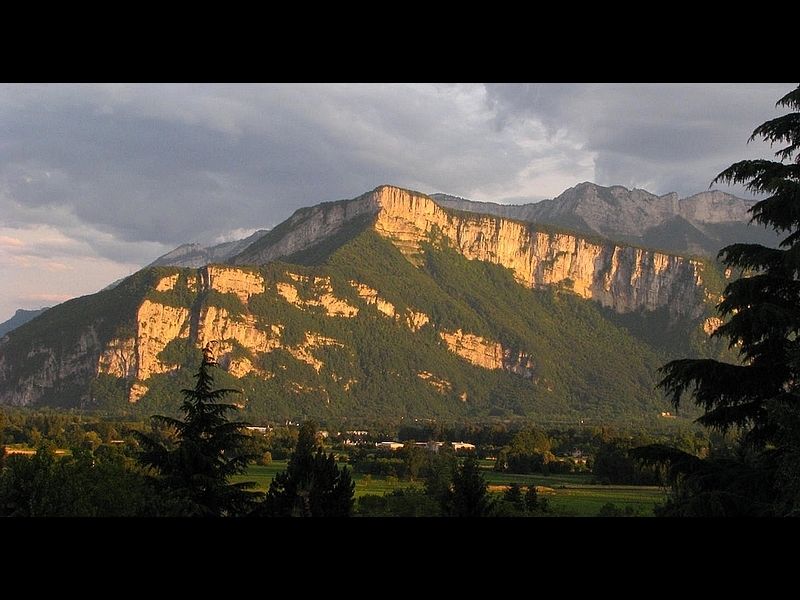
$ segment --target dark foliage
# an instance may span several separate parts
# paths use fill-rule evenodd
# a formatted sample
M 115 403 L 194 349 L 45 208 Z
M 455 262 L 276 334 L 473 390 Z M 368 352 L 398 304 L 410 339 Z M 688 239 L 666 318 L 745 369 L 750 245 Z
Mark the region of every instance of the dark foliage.
M 160 500 L 156 490 L 142 473 L 131 467 L 122 454 L 107 446 L 96 452 L 83 448 L 75 448 L 71 456 L 58 458 L 50 446 L 42 444 L 34 456 L 14 455 L 6 457 L 0 473 L 0 515 L 20 517 L 127 517 L 152 515 L 158 511 Z
M 436 500 L 422 490 L 413 487 L 402 490 L 396 490 L 384 495 L 366 495 L 359 498 L 357 514 L 361 516 L 384 517 L 437 517 L 441 515 L 440 506 Z
M 296 517 L 349 517 L 353 509 L 355 485 L 347 467 L 339 468 L 332 452 L 326 455 L 316 442 L 316 425 L 312 422 L 307 422 L 301 427 L 296 448 L 287 466 L 286 470 L 276 475 L 271 484 L 264 503 L 254 513 L 261 516 Z
M 740 364 L 686 359 L 673 361 L 661 368 L 664 377 L 660 384 L 677 407 L 684 396 L 691 396 L 704 411 L 700 423 L 720 431 L 734 430 L 741 433 L 741 449 L 734 458 L 697 460 L 654 447 L 641 451 L 641 457 L 650 461 L 660 459 L 668 464 L 675 497 L 668 514 L 699 515 L 772 515 L 797 514 L 800 509 L 797 460 L 800 435 L 799 419 L 800 333 L 800 156 L 797 152 L 800 142 L 800 85 L 777 102 L 779 106 L 797 111 L 766 122 L 754 131 L 752 137 L 786 145 L 775 153 L 781 162 L 766 160 L 739 161 L 718 175 L 715 181 L 745 184 L 750 191 L 768 196 L 751 207 L 752 221 L 786 235 L 778 249 L 754 244 L 733 244 L 719 252 L 722 263 L 742 275 L 727 286 L 718 310 L 727 321 L 714 333 L 739 352 Z
M 530 483 L 524 497 L 525 506 L 526 510 L 530 513 L 543 512 L 547 512 L 548 508 L 548 500 L 545 498 L 540 498 L 535 485 Z
M 183 389 L 184 399 L 181 408 L 185 417 L 181 420 L 155 415 L 152 420 L 175 429 L 174 443 L 170 444 L 154 436 L 141 433 L 136 434 L 143 448 L 139 458 L 142 465 L 157 470 L 157 484 L 169 500 L 167 513 L 179 516 L 232 516 L 248 514 L 259 494 L 246 490 L 255 484 L 249 482 L 229 483 L 230 476 L 244 473 L 250 460 L 257 458 L 245 452 L 248 438 L 242 431 L 246 423 L 229 420 L 226 413 L 237 410 L 236 406 L 219 402 L 226 395 L 238 391 L 233 389 L 213 389 L 213 377 L 210 371 L 215 365 L 210 347 L 206 347 L 202 363 L 196 375 L 197 381 L 195 389 Z
M 488 494 L 486 481 L 480 471 L 477 459 L 470 454 L 465 459 L 454 475 L 453 480 L 450 515 L 457 517 L 481 517 L 488 516 L 491 507 Z
M 521 486 L 517 483 L 512 483 L 503 495 L 503 501 L 507 502 L 514 506 L 517 510 L 521 511 L 525 510 L 526 505 Z
M 656 467 L 649 465 L 644 465 L 635 460 L 630 454 L 631 442 L 616 439 L 601 445 L 595 454 L 592 471 L 596 482 L 605 484 L 622 485 L 656 485 L 660 483 L 660 478 Z

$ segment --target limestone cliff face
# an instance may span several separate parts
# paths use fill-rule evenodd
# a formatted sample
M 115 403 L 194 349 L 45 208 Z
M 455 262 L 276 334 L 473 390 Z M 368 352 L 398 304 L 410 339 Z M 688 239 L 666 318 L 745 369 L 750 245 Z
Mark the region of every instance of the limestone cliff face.
M 628 189 L 621 186 L 605 187 L 586 182 L 567 190 L 554 199 L 519 205 L 506 205 L 487 202 L 477 202 L 445 194 L 433 194 L 432 198 L 442 206 L 458 210 L 486 214 L 564 228 L 569 230 L 683 254 L 692 254 L 714 257 L 721 248 L 729 244 L 743 241 L 771 245 L 777 244 L 778 238 L 772 233 L 757 227 L 746 227 L 750 217 L 748 211 L 754 203 L 719 191 L 707 191 L 685 198 L 680 198 L 673 192 L 660 197 L 640 189 Z
M 697 318 L 702 312 L 702 263 L 681 256 L 589 239 L 576 234 L 548 232 L 532 224 L 490 215 L 455 213 L 443 208 L 426 195 L 391 186 L 382 186 L 353 200 L 324 204 L 298 211 L 287 222 L 260 239 L 232 261 L 237 264 L 259 264 L 306 249 L 334 235 L 358 218 L 369 217 L 375 231 L 392 242 L 413 262 L 417 262 L 422 244 L 432 236 L 440 236 L 469 259 L 487 261 L 511 269 L 517 281 L 528 287 L 561 286 L 619 312 L 657 309 L 667 305 L 673 314 L 686 314 Z M 296 295 L 289 285 L 280 290 L 287 299 Z M 339 313 L 345 316 L 349 309 L 340 307 Z M 378 309 L 391 310 L 386 304 Z
M 189 331 L 188 323 L 189 309 L 169 306 L 145 300 L 139 309 L 137 316 L 137 336 L 135 342 L 137 365 L 137 379 L 147 379 L 151 374 L 165 372 L 170 370 L 170 366 L 161 362 L 157 357 L 170 341 L 177 338 L 188 337 Z
M 233 376 L 242 377 L 252 372 L 267 379 L 272 375 L 257 368 L 248 356 L 242 356 L 238 348 L 257 356 L 283 347 L 299 361 L 306 363 L 319 371 L 323 364 L 312 354 L 316 347 L 341 345 L 334 339 L 307 332 L 303 343 L 291 346 L 282 343 L 283 325 L 276 323 L 259 323 L 252 314 L 231 315 L 227 309 L 211 305 L 201 305 L 193 320 L 190 309 L 172 306 L 145 299 L 137 311 L 135 338 L 113 338 L 106 346 L 96 364 L 96 373 L 110 375 L 132 381 L 129 394 L 130 401 L 136 401 L 147 392 L 147 381 L 152 375 L 177 369 L 179 365 L 165 361 L 160 355 L 171 341 L 192 336 L 192 343 L 201 348 L 211 341 L 218 343 L 215 349 L 217 359 Z M 204 267 L 188 278 L 188 289 L 199 294 L 213 290 L 225 294 L 235 294 L 245 305 L 251 296 L 265 292 L 265 282 L 260 274 L 248 270 L 226 267 Z M 162 292 L 173 290 L 178 282 L 178 275 L 170 275 L 158 281 L 153 289 Z M 320 279 L 319 283 L 326 292 L 323 298 L 330 293 L 330 282 Z M 330 304 L 316 299 L 316 305 L 337 308 L 337 303 Z M 296 282 L 300 276 L 289 273 Z
M 439 336 L 450 350 L 474 365 L 486 369 L 495 370 L 502 369 L 530 379 L 534 371 L 534 364 L 531 358 L 524 352 L 514 352 L 503 347 L 499 342 L 495 342 L 470 333 L 466 333 L 459 329 L 453 332 L 443 330 L 439 332 Z
M 444 395 L 452 391 L 452 384 L 448 381 L 435 375 L 428 371 L 422 371 L 417 373 L 418 377 L 430 385 L 439 393 Z
M 487 369 L 502 369 L 504 354 L 501 344 L 486 340 L 478 336 L 458 330 L 454 332 L 440 331 L 439 335 L 451 351 L 477 366 Z
M 533 225 L 493 216 L 454 214 L 443 209 L 426 196 L 387 186 L 373 192 L 374 200 L 380 207 L 374 227 L 379 234 L 389 239 L 405 254 L 413 259 L 430 235 L 441 235 L 467 258 L 494 263 L 511 269 L 517 281 L 528 287 L 541 287 L 557 285 L 570 289 L 583 298 L 592 299 L 618 312 L 629 312 L 641 309 L 652 310 L 667 306 L 671 312 L 698 317 L 703 311 L 701 287 L 703 264 L 699 261 L 639 248 L 592 241 L 571 234 L 537 231 Z
M 288 302 L 302 309 L 307 309 L 320 306 L 328 316 L 345 317 L 355 317 L 360 309 L 349 304 L 344 300 L 337 297 L 333 292 L 329 277 L 314 277 L 313 281 L 307 277 L 289 273 L 291 280 L 307 284 L 311 283 L 312 291 L 307 298 L 303 296 L 294 284 L 282 282 L 278 282 L 276 288 L 279 295 Z
M 234 265 L 261 264 L 305 250 L 319 241 L 330 237 L 340 232 L 347 224 L 360 217 L 368 217 L 377 213 L 379 208 L 371 194 L 366 194 L 358 198 L 344 201 L 323 203 L 313 207 L 300 209 L 293 214 L 288 220 L 259 239 L 230 260 Z
M 399 306 L 385 298 L 381 291 L 354 279 L 335 288 L 330 278 L 288 271 L 268 281 L 257 268 L 226 265 L 214 265 L 168 274 L 156 279 L 124 316 L 125 326 L 100 328 L 103 316 L 82 326 L 68 344 L 30 344 L 10 358 L 0 341 L 0 404 L 32 404 L 65 382 L 79 381 L 84 383 L 83 399 L 90 400 L 87 381 L 101 373 L 126 380 L 130 401 L 136 401 L 147 393 L 152 377 L 178 369 L 172 350 L 190 344 L 199 347 L 216 340 L 218 362 L 234 376 L 274 377 L 260 358 L 279 349 L 346 390 L 357 383 L 356 378 L 340 382 L 337 375 L 327 370 L 322 355 L 347 350 L 343 341 L 317 331 L 285 331 L 285 325 L 263 312 L 251 315 L 249 305 L 257 297 L 284 303 L 340 324 L 358 318 L 388 319 L 407 331 L 427 335 L 431 330 L 446 349 L 479 368 L 511 372 L 535 380 L 537 357 L 520 348 L 512 349 L 468 331 L 442 329 L 432 316 L 412 306 Z M 301 250 L 345 229 L 353 220 L 368 216 L 374 231 L 397 246 L 411 262 L 419 259 L 423 244 L 433 239 L 450 245 L 468 259 L 486 261 L 509 268 L 518 282 L 530 288 L 558 286 L 619 312 L 668 308 L 672 313 L 699 317 L 704 311 L 703 263 L 682 257 L 583 238 L 579 235 L 539 231 L 534 225 L 498 217 L 457 213 L 443 209 L 425 195 L 384 185 L 352 201 L 332 203 L 297 212 L 296 219 L 262 237 L 240 257 L 252 256 L 254 264 Z M 418 377 L 444 394 L 454 390 L 432 370 L 420 370 Z M 720 324 L 710 320 L 704 326 L 709 333 Z
M 265 289 L 263 277 L 257 273 L 242 269 L 214 266 L 210 266 L 200 271 L 207 289 L 211 289 L 223 293 L 234 293 L 242 303 L 246 303 L 252 295 L 263 293 Z
M 378 291 L 367 286 L 351 280 L 351 285 L 355 288 L 360 298 L 361 298 L 368 304 L 376 306 L 377 310 L 386 316 L 393 318 L 395 317 L 397 312 L 395 306 L 391 303 L 385 300 L 378 295 Z
M 18 378 L 12 379 L 14 366 L 7 362 L 4 356 L 0 353 L 0 404 L 16 406 L 26 406 L 39 400 L 48 390 L 68 382 L 80 381 L 92 376 L 102 349 L 94 327 L 90 326 L 81 333 L 74 345 L 64 348 L 56 348 L 45 346 L 37 346 L 30 349 L 24 360 L 27 365 L 35 365 L 36 369 L 26 369 Z M 83 393 L 80 398 L 81 403 L 88 400 L 88 393 Z
M 98 366 L 98 372 L 107 374 L 126 379 L 133 379 L 137 377 L 139 373 L 135 338 L 114 338 L 109 342 L 104 351 L 99 357 Z
M 218 362 L 235 377 L 243 377 L 251 373 L 264 379 L 275 375 L 257 367 L 253 358 L 283 348 L 295 359 L 311 366 L 318 374 L 325 365 L 313 352 L 322 347 L 344 348 L 339 340 L 310 331 L 305 332 L 302 342 L 292 345 L 284 343 L 284 324 L 261 321 L 251 314 L 231 314 L 226 308 L 202 304 L 194 317 L 189 309 L 145 299 L 137 311 L 136 336 L 128 338 L 114 338 L 106 345 L 96 364 L 96 372 L 129 380 L 129 400 L 135 402 L 148 392 L 148 381 L 153 375 L 178 369 L 179 365 L 170 362 L 161 354 L 171 341 L 192 337 L 191 343 L 200 348 L 213 341 Z M 188 288 L 199 294 L 210 291 L 235 294 L 245 305 L 252 296 L 272 290 L 286 302 L 302 310 L 322 307 L 327 317 L 354 318 L 360 310 L 337 297 L 329 277 L 318 277 L 286 272 L 286 281 L 277 281 L 272 289 L 265 284 L 263 277 L 255 272 L 227 267 L 207 267 L 188 277 Z M 438 334 L 448 349 L 475 366 L 487 369 L 502 369 L 527 378 L 532 378 L 534 363 L 527 354 L 506 349 L 499 343 L 459 330 L 452 332 L 441 330 Z M 435 326 L 425 313 L 409 308 L 402 311 L 380 296 L 379 291 L 357 281 L 349 281 L 350 285 L 367 306 L 374 306 L 377 311 L 376 318 L 387 318 L 415 332 L 426 326 Z M 418 375 L 442 394 L 451 390 L 450 383 L 426 371 Z M 153 289 L 162 292 L 172 291 L 178 283 L 178 275 L 169 275 L 158 281 Z

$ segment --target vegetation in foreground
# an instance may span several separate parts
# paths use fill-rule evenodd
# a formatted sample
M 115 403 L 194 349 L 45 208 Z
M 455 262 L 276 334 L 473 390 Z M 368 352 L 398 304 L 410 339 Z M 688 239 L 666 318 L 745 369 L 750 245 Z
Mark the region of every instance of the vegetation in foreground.
M 309 423 L 248 432 L 244 438 L 232 435 L 243 424 L 231 423 L 224 436 L 212 434 L 223 422 L 211 417 L 230 411 L 219 406 L 215 409 L 192 407 L 193 413 L 178 423 L 155 417 L 145 433 L 129 429 L 121 423 L 87 420 L 61 413 L 0 412 L 0 442 L 9 441 L 0 469 L 0 513 L 17 516 L 65 516 L 312 515 L 411 516 L 470 515 L 513 516 L 596 515 L 600 513 L 646 515 L 662 493 L 658 488 L 609 485 L 630 480 L 635 468 L 625 450 L 632 442 L 607 430 L 545 431 L 530 426 L 508 431 L 500 425 L 452 429 L 431 423 L 401 427 L 392 433 L 407 440 L 401 451 L 383 451 L 367 440 L 352 446 L 353 433 L 364 438 L 367 431 L 341 432 L 340 436 L 327 436 Z M 195 389 L 183 391 L 191 405 L 209 399 L 212 363 L 203 362 Z M 413 440 L 465 434 L 478 445 L 467 455 L 448 444 L 417 443 Z M 682 447 L 704 450 L 703 440 L 684 434 Z M 578 443 L 589 460 L 562 455 Z M 227 439 L 224 455 L 213 450 L 221 439 Z M 495 455 L 517 457 L 506 464 L 499 463 Z M 228 502 L 242 493 L 250 495 L 247 501 Z M 241 472 L 245 457 L 256 459 Z M 55 440 L 69 448 L 57 450 Z M 28 445 L 36 440 L 37 450 Z M 246 482 L 254 484 L 248 492 Z
M 533 488 L 548 511 L 540 512 L 527 511 L 532 515 L 559 517 L 588 517 L 599 516 L 604 506 L 611 505 L 617 512 L 610 516 L 630 516 L 654 517 L 653 509 L 666 501 L 666 492 L 663 486 L 597 484 L 591 472 L 557 475 L 528 474 L 524 475 L 498 473 L 494 469 L 494 461 L 479 460 L 481 473 L 487 484 L 490 498 L 494 500 L 505 499 L 504 494 L 514 485 L 519 486 L 523 496 Z M 374 476 L 355 473 L 353 479 L 355 486 L 354 516 L 432 516 L 437 510 L 435 505 L 426 501 L 423 480 L 412 481 L 391 476 Z M 256 482 L 255 490 L 266 491 L 275 475 L 286 468 L 286 460 L 277 460 L 268 465 L 251 464 L 246 473 L 233 479 Z M 518 510 L 506 516 L 519 516 L 522 511 Z
M 701 458 L 673 448 L 656 445 L 637 451 L 640 458 L 667 467 L 671 488 L 670 500 L 659 514 L 677 516 L 800 516 L 800 211 L 800 85 L 778 101 L 778 105 L 797 111 L 759 125 L 750 137 L 786 145 L 775 153 L 780 160 L 741 160 L 719 174 L 715 181 L 742 183 L 751 191 L 768 196 L 751 207 L 752 221 L 786 236 L 777 249 L 755 244 L 730 244 L 719 253 L 724 265 L 742 275 L 727 285 L 717 309 L 726 322 L 715 331 L 716 338 L 727 338 L 730 347 L 738 351 L 740 362 L 733 363 L 714 360 L 683 359 L 670 362 L 662 369 L 664 377 L 660 384 L 671 396 L 676 408 L 686 396 L 704 410 L 699 423 L 719 432 L 738 431 L 738 442 L 729 453 Z

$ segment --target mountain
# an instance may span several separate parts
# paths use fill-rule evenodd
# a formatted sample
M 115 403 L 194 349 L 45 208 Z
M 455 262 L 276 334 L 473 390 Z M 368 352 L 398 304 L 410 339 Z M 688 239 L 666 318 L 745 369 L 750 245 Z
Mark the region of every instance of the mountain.
M 666 405 L 655 387 L 658 367 L 672 356 L 717 354 L 723 349 L 707 335 L 720 323 L 710 314 L 725 281 L 713 262 L 662 253 L 519 221 L 443 208 L 423 194 L 383 185 L 357 198 L 306 207 L 223 263 L 194 268 L 148 267 L 126 279 L 118 287 L 58 305 L 0 342 L 0 404 L 74 406 L 150 414 L 176 411 L 180 387 L 190 387 L 202 346 L 213 341 L 222 371 L 216 383 L 244 391 L 239 401 L 249 418 L 344 418 L 523 415 L 546 419 L 654 418 Z
M 173 266 L 197 268 L 213 263 L 221 263 L 238 254 L 247 247 L 266 234 L 270 230 L 259 230 L 248 237 L 207 247 L 196 243 L 184 244 L 158 258 L 147 266 L 149 267 L 162 266 Z
M 48 307 L 36 310 L 31 310 L 19 309 L 15 312 L 14 316 L 10 319 L 0 324 L 0 337 L 33 319 L 45 311 Z
M 681 254 L 689 254 L 714 257 L 723 246 L 738 242 L 751 242 L 774 246 L 778 240 L 776 235 L 760 226 L 747 226 L 750 217 L 747 211 L 754 203 L 719 191 L 707 191 L 682 199 L 675 193 L 658 196 L 639 189 L 630 190 L 621 186 L 604 187 L 586 182 L 569 189 L 556 198 L 535 203 L 520 205 L 502 205 L 484 202 L 477 202 L 444 194 L 432 194 L 432 198 L 442 206 L 464 211 L 491 214 L 508 218 L 562 227 L 581 233 L 600 235 L 609 239 Z

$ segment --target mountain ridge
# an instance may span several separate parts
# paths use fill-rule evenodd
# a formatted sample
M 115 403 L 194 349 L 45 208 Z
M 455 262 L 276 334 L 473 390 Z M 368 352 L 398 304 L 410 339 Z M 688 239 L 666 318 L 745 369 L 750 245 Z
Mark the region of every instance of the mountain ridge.
M 590 237 L 497 216 L 466 212 L 456 213 L 437 204 L 432 197 L 393 186 L 384 185 L 354 199 L 322 204 L 298 211 L 283 224 L 230 260 L 233 265 L 262 264 L 279 257 L 298 253 L 334 236 L 350 224 L 357 224 L 356 229 L 371 227 L 388 239 L 413 263 L 422 243 L 432 234 L 445 236 L 466 257 L 495 263 L 511 269 L 519 282 L 528 287 L 546 286 L 570 280 L 574 291 L 582 297 L 596 299 L 603 305 L 626 311 L 645 306 L 652 308 L 668 304 L 670 299 L 662 292 L 672 292 L 671 288 L 658 286 L 646 289 L 649 284 L 639 276 L 653 267 L 662 276 L 681 276 L 692 282 L 698 279 L 701 262 L 693 259 L 626 245 L 622 246 Z M 691 313 L 703 302 L 688 299 L 694 292 L 688 289 L 684 305 L 692 304 Z
M 557 197 L 527 204 L 504 204 L 476 201 L 444 193 L 435 193 L 428 196 L 444 208 L 494 215 L 510 219 L 561 228 L 564 232 L 599 236 L 619 243 L 685 255 L 699 255 L 713 257 L 720 248 L 735 241 L 745 240 L 770 245 L 776 242 L 775 236 L 746 225 L 749 218 L 747 211 L 755 201 L 742 199 L 718 190 L 705 191 L 683 198 L 672 192 L 659 196 L 640 188 L 629 189 L 619 185 L 605 187 L 589 182 L 583 182 L 566 190 Z M 362 201 L 370 192 L 356 198 L 322 203 L 298 209 L 275 229 L 261 229 L 245 238 L 208 246 L 192 243 L 183 244 L 156 259 L 147 266 L 179 266 L 195 268 L 214 263 L 246 264 L 296 254 L 306 248 L 278 248 L 267 254 L 258 255 L 258 248 L 265 246 L 286 227 L 296 227 L 308 220 L 310 235 L 334 233 L 339 222 L 350 221 L 353 210 L 361 210 L 361 214 L 377 213 L 377 207 L 364 207 Z M 638 221 L 623 219 L 612 210 L 629 205 L 624 212 L 628 216 L 643 212 L 642 204 L 650 206 L 650 214 L 639 215 Z M 315 216 L 324 215 L 328 218 L 337 206 L 345 213 L 329 222 L 315 221 Z M 591 206 L 593 200 L 604 202 L 601 206 Z M 680 223 L 673 232 L 671 223 Z M 606 222 L 597 222 L 598 216 Z M 691 230 L 687 239 L 686 228 Z
M 4 322 L 0 323 L 0 339 L 1 337 L 37 317 L 50 307 L 42 307 L 44 308 L 31 310 L 23 309 L 17 309 L 15 313 L 11 318 Z
M 189 243 L 181 245 L 151 262 L 145 267 L 166 266 L 173 266 L 197 268 L 212 263 L 226 261 L 268 233 L 269 229 L 261 229 L 244 238 L 209 246 L 203 246 L 197 243 Z
M 701 192 L 682 199 L 674 192 L 659 196 L 642 189 L 630 190 L 622 186 L 603 187 L 589 182 L 584 182 L 566 190 L 555 198 L 527 204 L 507 205 L 475 201 L 439 193 L 430 196 L 443 206 L 466 211 L 493 214 L 535 223 L 564 227 L 578 233 L 599 235 L 610 240 L 682 254 L 691 254 L 713 257 L 725 245 L 742 241 L 776 245 L 778 236 L 756 226 L 746 226 L 749 219 L 748 210 L 756 201 L 742 199 L 718 190 Z M 688 240 L 684 235 L 686 227 L 684 221 L 694 230 Z M 673 233 L 670 224 L 681 223 Z
M 495 409 L 521 413 L 598 414 L 644 407 L 653 415 L 660 400 L 653 392 L 655 370 L 664 353 L 633 330 L 686 330 L 686 341 L 707 346 L 708 310 L 720 291 L 711 263 L 563 233 L 523 222 L 442 208 L 426 195 L 390 186 L 381 186 L 356 198 L 304 208 L 225 263 L 194 268 L 152 267 L 138 272 L 113 289 L 58 305 L 0 342 L 0 403 L 20 405 L 115 406 L 117 410 L 173 410 L 171 393 L 179 383 L 190 383 L 189 370 L 203 343 L 219 341 L 219 362 L 226 369 L 223 383 L 244 389 L 247 410 L 297 414 L 484 415 Z M 609 347 L 628 348 L 623 362 L 605 355 Z M 617 315 L 630 315 L 627 326 Z

